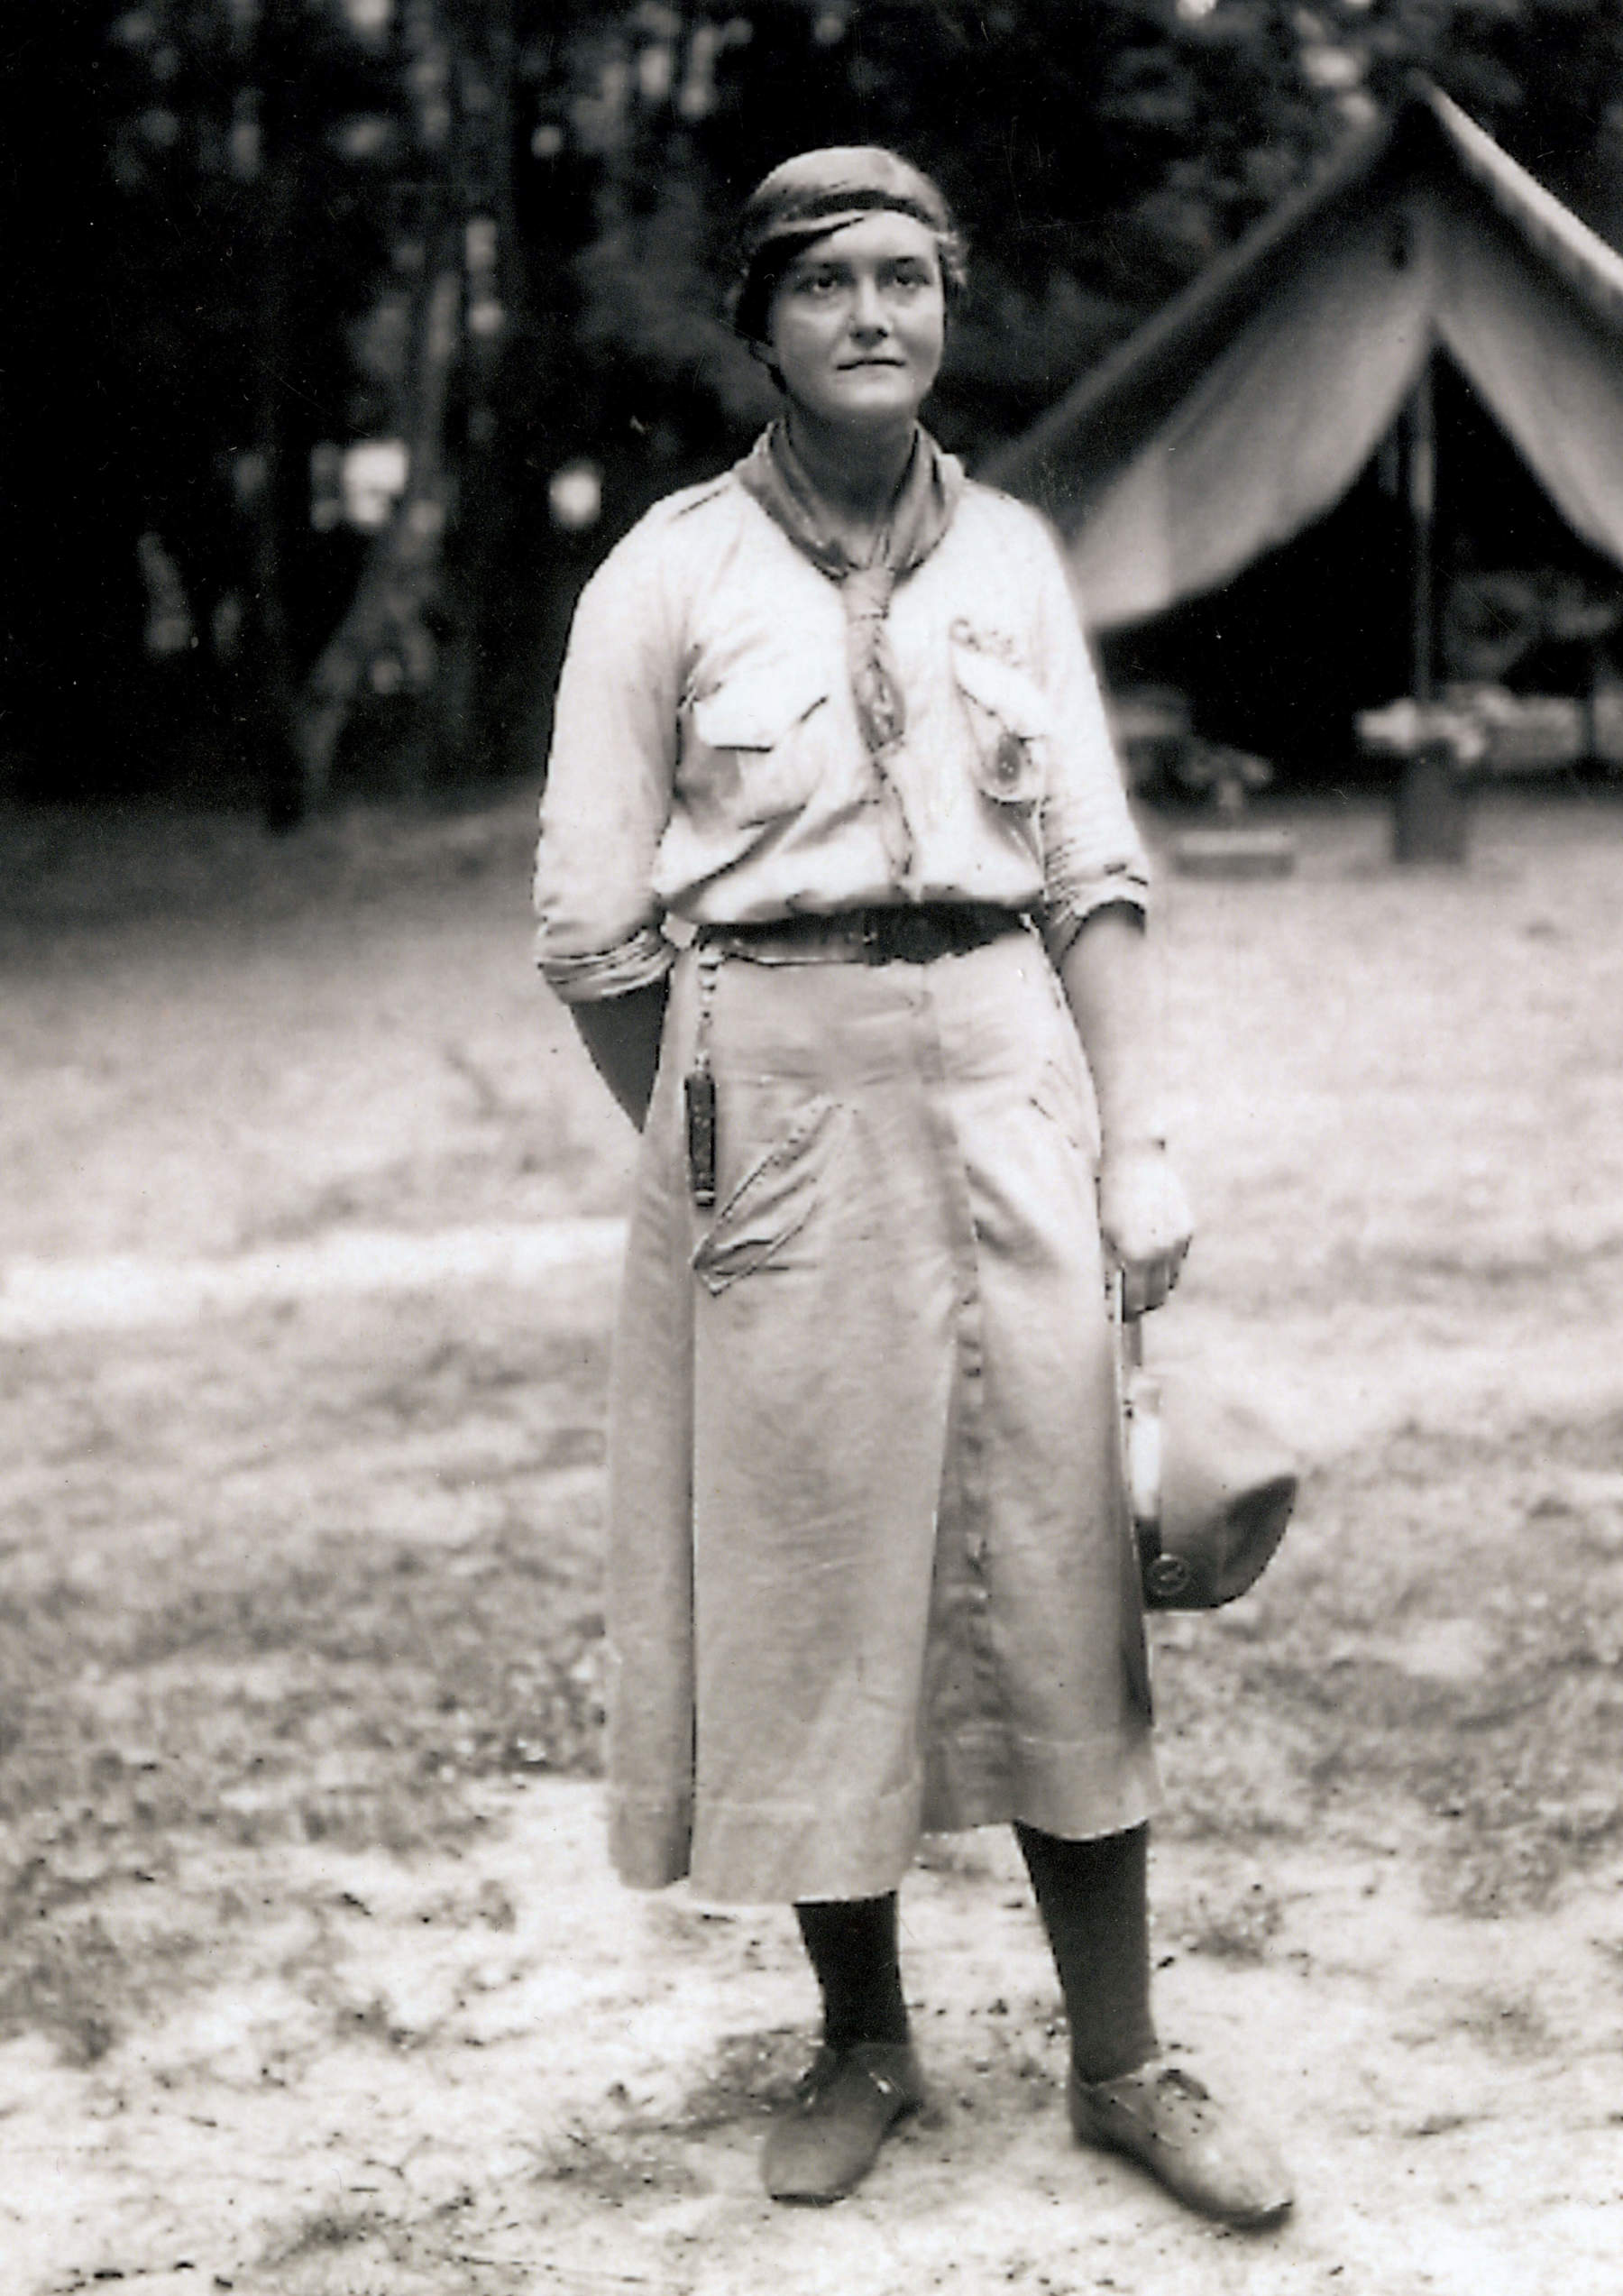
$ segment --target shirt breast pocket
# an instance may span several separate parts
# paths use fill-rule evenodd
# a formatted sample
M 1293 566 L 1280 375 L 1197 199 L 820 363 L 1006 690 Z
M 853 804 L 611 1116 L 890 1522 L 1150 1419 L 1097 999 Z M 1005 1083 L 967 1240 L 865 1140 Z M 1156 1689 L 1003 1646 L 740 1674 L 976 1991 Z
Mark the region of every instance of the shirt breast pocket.
M 793 665 L 753 666 L 732 673 L 711 691 L 692 702 L 688 712 L 678 780 L 685 796 L 738 826 L 763 825 L 802 811 L 816 789 L 821 775 L 828 698 L 827 682 Z
M 1027 672 L 977 647 L 955 632 L 950 641 L 954 682 L 971 734 L 975 777 L 981 793 L 998 806 L 1027 813 L 1040 804 L 1047 785 L 1054 721 L 1052 705 L 1041 686 Z

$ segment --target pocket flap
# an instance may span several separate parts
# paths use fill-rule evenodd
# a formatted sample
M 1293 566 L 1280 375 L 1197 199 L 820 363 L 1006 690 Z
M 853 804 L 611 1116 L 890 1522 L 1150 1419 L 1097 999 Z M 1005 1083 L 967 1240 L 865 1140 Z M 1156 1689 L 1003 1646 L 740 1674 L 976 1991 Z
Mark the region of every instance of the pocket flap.
M 711 1293 L 718 1296 L 740 1278 L 781 1259 L 785 1250 L 810 1220 L 822 1187 L 829 1162 L 842 1135 L 848 1111 L 828 1095 L 811 1098 L 780 1138 L 758 1155 L 724 1203 L 692 1257 L 695 1272 Z
M 955 637 L 951 641 L 954 675 L 962 692 L 1022 740 L 1041 739 L 1053 734 L 1055 716 L 1048 696 L 1029 674 Z
M 808 676 L 805 665 L 775 664 L 738 669 L 711 693 L 692 703 L 692 716 L 694 731 L 704 746 L 716 749 L 770 750 L 828 697 L 826 679 Z

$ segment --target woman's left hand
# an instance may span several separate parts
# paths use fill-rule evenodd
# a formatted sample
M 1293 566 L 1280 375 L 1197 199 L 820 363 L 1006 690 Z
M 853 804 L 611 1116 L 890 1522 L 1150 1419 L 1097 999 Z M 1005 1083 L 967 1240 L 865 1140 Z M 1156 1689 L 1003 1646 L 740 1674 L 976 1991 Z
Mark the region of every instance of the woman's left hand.
M 1100 1227 L 1105 1248 L 1123 1273 L 1123 1314 L 1131 1319 L 1161 1306 L 1175 1285 L 1192 1237 L 1192 1219 L 1187 1197 L 1163 1148 L 1157 1143 L 1112 1150 L 1107 1145 L 1101 1161 L 1098 1187 Z

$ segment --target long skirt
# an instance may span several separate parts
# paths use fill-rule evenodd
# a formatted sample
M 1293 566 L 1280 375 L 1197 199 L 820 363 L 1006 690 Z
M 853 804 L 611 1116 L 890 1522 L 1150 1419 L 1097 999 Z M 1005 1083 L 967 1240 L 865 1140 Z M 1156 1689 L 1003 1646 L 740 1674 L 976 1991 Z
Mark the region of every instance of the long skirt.
M 1096 1207 L 1096 1122 L 1080 1046 L 1041 943 L 1024 929 L 927 965 L 726 960 L 713 974 L 704 1032 L 718 1100 L 718 1186 L 713 1208 L 696 1206 L 687 1165 L 682 1081 L 695 1056 L 699 963 L 691 950 L 679 960 L 636 1190 L 617 1336 L 611 1416 L 608 1604 L 611 1852 L 626 1881 L 655 1888 L 685 1876 L 711 1901 L 795 1901 L 876 1896 L 896 1887 L 924 1832 L 1017 1819 L 1060 1837 L 1092 1837 L 1141 1824 L 1157 1798 L 1142 1620 L 1121 1483 L 1114 1360 Z

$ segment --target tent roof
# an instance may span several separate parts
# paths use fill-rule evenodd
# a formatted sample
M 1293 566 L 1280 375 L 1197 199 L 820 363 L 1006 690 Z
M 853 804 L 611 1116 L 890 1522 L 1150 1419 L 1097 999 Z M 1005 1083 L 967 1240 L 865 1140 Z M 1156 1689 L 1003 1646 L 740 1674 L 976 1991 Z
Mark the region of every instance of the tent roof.
M 1605 324 L 1623 336 L 1623 257 L 1524 169 L 1441 90 L 1424 83 L 1419 96 L 1441 125 L 1465 174 L 1480 184 L 1535 253 L 1546 258 Z
M 1220 582 L 1327 510 L 1362 468 L 1436 342 L 1444 342 L 1569 520 L 1584 537 L 1623 564 L 1623 261 L 1436 87 L 1420 79 L 1400 112 L 1354 133 L 1322 170 L 985 466 L 983 476 L 1040 504 L 1061 529 L 1095 623 L 1131 621 Z M 1558 418 L 1578 442 L 1573 451 L 1547 436 Z

